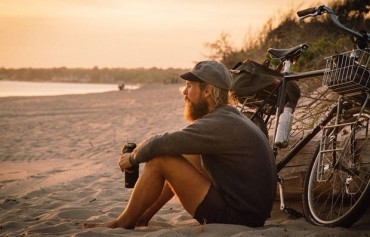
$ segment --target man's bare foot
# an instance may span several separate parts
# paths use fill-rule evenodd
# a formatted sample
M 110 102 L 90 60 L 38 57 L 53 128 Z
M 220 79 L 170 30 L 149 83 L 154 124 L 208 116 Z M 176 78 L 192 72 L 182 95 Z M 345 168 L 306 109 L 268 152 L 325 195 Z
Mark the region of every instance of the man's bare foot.
M 88 228 L 103 227 L 112 228 L 114 229 L 119 227 L 117 221 L 111 221 L 113 222 L 101 223 L 84 223 L 84 228 Z

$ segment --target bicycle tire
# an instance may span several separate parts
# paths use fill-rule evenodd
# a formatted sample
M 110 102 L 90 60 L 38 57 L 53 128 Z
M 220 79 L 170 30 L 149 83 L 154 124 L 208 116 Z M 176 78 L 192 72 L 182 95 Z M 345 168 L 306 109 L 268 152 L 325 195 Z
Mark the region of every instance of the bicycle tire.
M 343 135 L 342 141 L 337 141 L 343 145 L 343 150 L 337 152 L 337 165 L 331 166 L 332 162 L 335 156 L 332 152 L 324 155 L 321 159 L 319 155 L 320 146 L 320 142 L 314 153 L 305 178 L 303 190 L 303 209 L 305 217 L 309 222 L 315 225 L 331 227 L 350 227 L 365 213 L 370 204 L 370 140 L 367 133 L 363 130 L 368 128 L 368 123 L 365 128 L 362 123 L 353 125 L 356 132 Z M 364 119 L 368 119 L 368 115 L 360 118 L 360 122 L 364 122 Z M 344 133 L 346 128 L 344 125 L 339 132 Z M 325 150 L 333 148 L 328 145 Z
M 268 133 L 267 125 L 266 124 L 262 118 L 260 116 L 256 115 L 251 120 L 251 121 L 260 128 L 261 131 L 265 134 L 267 138 L 269 138 Z M 242 113 L 246 116 L 246 117 L 250 119 L 254 113 L 247 111 Z

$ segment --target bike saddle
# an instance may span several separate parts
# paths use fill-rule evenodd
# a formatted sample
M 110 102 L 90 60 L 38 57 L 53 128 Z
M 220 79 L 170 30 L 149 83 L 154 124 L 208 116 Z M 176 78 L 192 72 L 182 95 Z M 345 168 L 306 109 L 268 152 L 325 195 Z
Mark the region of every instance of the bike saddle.
M 287 59 L 291 59 L 293 61 L 297 59 L 301 54 L 304 51 L 308 49 L 308 46 L 305 44 L 300 44 L 300 45 L 287 49 L 278 49 L 270 48 L 266 51 L 269 53 L 273 56 L 283 61 Z

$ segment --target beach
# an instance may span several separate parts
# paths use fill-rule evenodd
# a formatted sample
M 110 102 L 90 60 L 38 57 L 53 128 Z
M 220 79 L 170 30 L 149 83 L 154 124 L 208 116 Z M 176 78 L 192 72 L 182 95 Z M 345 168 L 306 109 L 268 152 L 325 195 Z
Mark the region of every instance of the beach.
M 280 201 L 276 200 L 272 214 L 264 227 L 252 228 L 243 226 L 214 224 L 199 225 L 181 206 L 175 197 L 153 218 L 148 227 L 141 227 L 134 230 L 100 228 L 84 229 L 83 224 L 87 222 L 99 222 L 110 221 L 119 215 L 127 203 L 132 190 L 124 188 L 124 176 L 118 166 L 118 160 L 121 149 L 126 142 L 139 142 L 150 135 L 181 129 L 188 124 L 183 117 L 183 98 L 179 89 L 183 84 L 147 84 L 138 89 L 79 95 L 42 96 L 26 97 L 8 97 L 0 98 L 0 158 L 1 165 L 0 178 L 0 236 L 156 236 L 315 236 L 370 236 L 370 210 L 351 228 L 330 228 L 314 226 L 302 218 L 294 219 L 278 209 Z M 293 198 L 286 202 L 301 212 L 300 200 Z M 140 169 L 145 168 L 142 163 Z

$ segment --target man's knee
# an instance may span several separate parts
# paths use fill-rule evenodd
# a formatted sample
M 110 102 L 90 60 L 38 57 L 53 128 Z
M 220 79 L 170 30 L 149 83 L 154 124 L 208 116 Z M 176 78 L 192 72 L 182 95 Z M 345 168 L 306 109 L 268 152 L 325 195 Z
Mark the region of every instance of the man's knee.
M 182 162 L 185 160 L 184 157 L 180 156 L 170 156 L 166 155 L 168 156 L 161 156 L 153 158 L 147 162 L 145 167 L 153 169 L 154 168 L 161 169 L 164 167 L 168 168 L 169 164 L 173 162 Z

